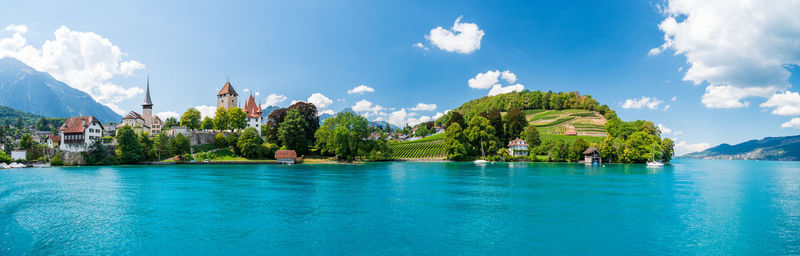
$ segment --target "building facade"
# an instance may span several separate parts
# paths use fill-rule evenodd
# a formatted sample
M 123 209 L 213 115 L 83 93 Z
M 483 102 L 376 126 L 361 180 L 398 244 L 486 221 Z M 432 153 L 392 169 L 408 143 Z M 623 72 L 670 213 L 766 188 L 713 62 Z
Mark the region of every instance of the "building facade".
M 260 131 L 261 126 L 262 122 L 262 114 L 263 112 L 260 104 L 256 104 L 255 100 L 252 94 L 251 94 L 248 99 L 244 106 L 244 110 L 247 115 L 247 123 L 248 127 L 253 127 Z
M 103 132 L 103 127 L 100 121 L 96 118 L 92 116 L 86 116 L 82 117 L 72 117 L 66 120 L 59 130 L 61 141 L 59 149 L 63 151 L 74 152 L 86 152 L 94 141 L 101 140 Z
M 525 140 L 523 140 L 518 138 L 509 142 L 508 147 L 509 154 L 516 157 L 517 156 L 528 156 L 529 152 L 528 145 Z
M 238 94 L 228 80 L 224 85 L 220 91 L 217 96 L 217 107 L 226 109 L 234 107 L 238 107 Z

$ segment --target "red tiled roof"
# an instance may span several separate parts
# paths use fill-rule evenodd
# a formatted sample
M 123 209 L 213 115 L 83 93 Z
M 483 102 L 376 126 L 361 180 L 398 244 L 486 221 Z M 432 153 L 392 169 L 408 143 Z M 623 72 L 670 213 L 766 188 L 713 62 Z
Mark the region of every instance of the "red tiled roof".
M 61 136 L 52 135 L 48 135 L 49 140 L 56 142 L 60 142 L 61 140 Z
M 123 119 L 145 119 L 140 114 L 134 111 L 130 111 Z
M 230 94 L 236 96 L 238 96 L 238 94 L 234 89 L 230 82 L 226 82 L 221 90 L 218 94 L 219 95 Z
M 276 159 L 287 158 L 296 158 L 297 156 L 295 151 L 293 150 L 278 150 L 277 152 L 276 150 L 275 157 Z
M 577 132 L 575 131 L 567 131 L 563 134 L 568 135 L 577 135 Z
M 523 140 L 518 138 L 509 142 L 508 146 L 520 145 L 524 145 L 527 146 L 526 142 Z
M 72 117 L 65 121 L 63 125 L 61 126 L 60 131 L 63 131 L 65 133 L 83 133 L 86 127 L 93 123 L 96 123 L 100 125 L 102 130 L 102 125 L 98 119 L 92 116 L 85 116 L 83 117 Z
M 595 152 L 599 152 L 598 153 L 600 152 L 594 147 L 590 147 L 582 153 L 585 155 L 592 154 Z
M 259 105 L 256 104 L 253 96 L 252 93 L 246 102 L 244 107 L 244 111 L 247 113 L 247 117 L 259 117 L 262 115 L 262 111 Z

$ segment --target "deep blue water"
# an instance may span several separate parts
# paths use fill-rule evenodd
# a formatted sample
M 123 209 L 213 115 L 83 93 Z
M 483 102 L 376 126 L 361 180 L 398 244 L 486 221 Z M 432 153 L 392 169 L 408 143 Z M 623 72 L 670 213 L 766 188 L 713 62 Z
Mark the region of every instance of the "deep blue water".
M 0 255 L 393 255 L 561 255 L 570 254 L 621 255 L 669 254 L 740 255 L 800 255 L 800 162 L 678 160 L 663 169 L 649 169 L 642 166 L 616 165 L 594 168 L 576 164 L 519 163 L 479 166 L 469 163 L 373 163 L 361 165 L 229 166 L 160 166 L 84 167 L 0 170 Z

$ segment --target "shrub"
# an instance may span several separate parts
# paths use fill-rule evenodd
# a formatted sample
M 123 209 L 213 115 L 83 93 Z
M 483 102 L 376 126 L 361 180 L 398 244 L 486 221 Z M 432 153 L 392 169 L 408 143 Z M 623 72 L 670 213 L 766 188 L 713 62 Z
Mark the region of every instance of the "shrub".
M 56 154 L 56 156 L 52 159 L 51 160 L 51 166 L 63 166 L 64 164 L 63 160 L 61 158 L 61 154 L 60 152 Z
M 228 142 L 225 136 L 221 133 L 217 133 L 214 140 L 214 144 L 215 144 L 217 148 L 223 148 L 228 146 Z

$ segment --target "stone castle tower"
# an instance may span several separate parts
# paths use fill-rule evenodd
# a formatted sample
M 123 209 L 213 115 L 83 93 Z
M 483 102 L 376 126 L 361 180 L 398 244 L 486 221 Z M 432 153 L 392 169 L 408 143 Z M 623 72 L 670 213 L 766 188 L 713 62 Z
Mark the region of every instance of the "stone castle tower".
M 220 91 L 217 96 L 217 108 L 225 108 L 227 109 L 233 107 L 238 107 L 238 93 L 234 89 L 230 82 L 227 80 L 223 87 Z
M 142 114 L 144 121 L 144 125 L 148 127 L 152 127 L 152 109 L 153 105 L 151 99 L 149 89 L 149 75 L 147 79 L 147 84 L 145 97 L 144 102 L 142 105 Z

